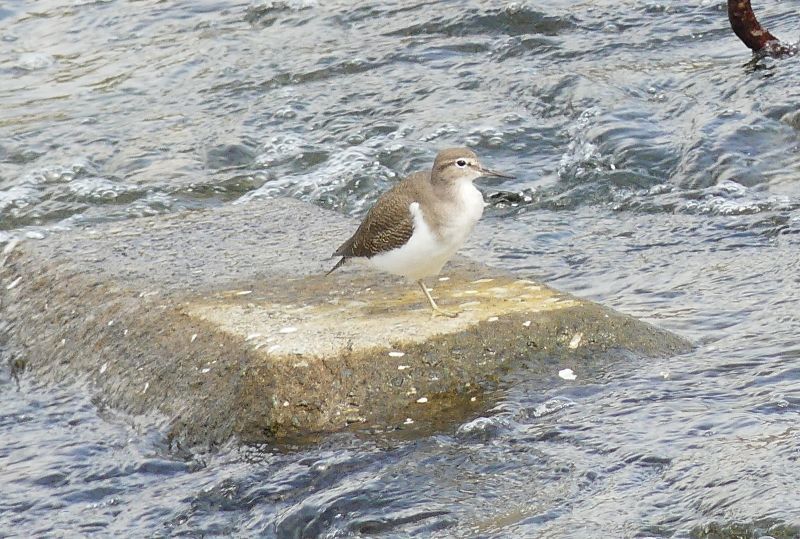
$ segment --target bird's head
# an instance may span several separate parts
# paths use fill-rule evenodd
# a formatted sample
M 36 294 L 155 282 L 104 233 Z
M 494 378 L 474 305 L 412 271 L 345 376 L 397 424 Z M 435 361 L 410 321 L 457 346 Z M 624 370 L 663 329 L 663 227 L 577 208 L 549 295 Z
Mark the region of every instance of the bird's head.
M 460 181 L 471 181 L 484 176 L 504 178 L 513 178 L 512 176 L 506 175 L 483 167 L 480 163 L 476 154 L 471 150 L 467 148 L 452 148 L 440 151 L 437 155 L 432 169 L 431 178 L 434 183 L 440 182 L 453 183 Z

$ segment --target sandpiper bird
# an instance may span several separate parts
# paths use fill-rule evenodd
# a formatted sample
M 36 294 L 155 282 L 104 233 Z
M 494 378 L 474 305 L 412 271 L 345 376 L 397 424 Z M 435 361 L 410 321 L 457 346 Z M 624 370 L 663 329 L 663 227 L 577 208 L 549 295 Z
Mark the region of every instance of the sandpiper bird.
M 418 281 L 435 315 L 454 317 L 458 314 L 439 308 L 423 281 L 425 277 L 438 275 L 444 264 L 462 245 L 483 213 L 484 203 L 482 195 L 473 184 L 473 180 L 482 176 L 511 177 L 482 167 L 475 153 L 467 148 L 442 149 L 437 155 L 431 170 L 413 173 L 381 196 L 353 235 L 339 247 L 333 255 L 342 257 L 328 273 L 333 272 L 351 258 L 364 258 L 376 269 Z

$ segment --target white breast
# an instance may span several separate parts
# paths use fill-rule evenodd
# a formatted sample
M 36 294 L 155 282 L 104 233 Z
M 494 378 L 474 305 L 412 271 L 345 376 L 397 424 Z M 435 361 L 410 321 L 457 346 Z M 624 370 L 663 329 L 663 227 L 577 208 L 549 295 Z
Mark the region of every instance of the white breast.
M 459 182 L 452 206 L 451 217 L 435 234 L 428 225 L 417 202 L 410 204 L 409 211 L 413 217 L 414 231 L 408 242 L 400 248 L 374 256 L 369 259 L 370 264 L 377 269 L 416 280 L 438 274 L 443 266 L 464 243 L 482 214 L 484 203 L 481 193 L 469 181 Z
M 454 208 L 452 213 L 453 217 L 443 229 L 440 234 L 447 243 L 454 247 L 453 253 L 461 247 L 482 215 L 485 204 L 481 192 L 469 181 L 462 181 L 457 184 Z

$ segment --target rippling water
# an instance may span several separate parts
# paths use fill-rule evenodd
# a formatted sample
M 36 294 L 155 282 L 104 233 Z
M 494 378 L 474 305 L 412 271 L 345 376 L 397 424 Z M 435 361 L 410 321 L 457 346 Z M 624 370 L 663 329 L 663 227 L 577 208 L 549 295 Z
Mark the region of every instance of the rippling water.
M 428 165 L 437 148 L 468 143 L 493 168 L 513 173 L 518 179 L 482 183 L 491 206 L 465 252 L 478 259 L 525 273 L 681 333 L 698 343 L 695 352 L 667 360 L 624 358 L 602 367 L 574 367 L 578 380 L 532 379 L 523 371 L 510 375 L 498 406 L 484 416 L 415 442 L 365 440 L 342 434 L 294 452 L 232 447 L 210 456 L 175 453 L 147 420 L 123 418 L 94 404 L 73 386 L 43 387 L 24 375 L 18 384 L 9 368 L 0 374 L 0 536 L 316 536 L 379 535 L 390 537 L 800 537 L 800 336 L 800 66 L 798 58 L 754 61 L 728 28 L 724 2 L 487 2 L 316 2 L 311 0 L 158 2 L 19 0 L 0 5 L 0 243 L 15 235 L 39 238 L 72 226 L 289 195 L 357 216 L 399 176 Z M 791 42 L 800 34 L 800 1 L 756 2 L 756 12 L 773 33 Z

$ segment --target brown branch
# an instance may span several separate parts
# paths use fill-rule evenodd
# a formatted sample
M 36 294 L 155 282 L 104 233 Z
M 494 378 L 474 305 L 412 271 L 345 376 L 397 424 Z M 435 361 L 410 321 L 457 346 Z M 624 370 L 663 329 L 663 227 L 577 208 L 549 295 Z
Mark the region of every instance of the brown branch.
M 785 45 L 760 24 L 753 13 L 750 0 L 728 0 L 728 15 L 731 26 L 734 32 L 744 44 L 756 53 L 767 54 L 774 56 L 783 56 L 795 54 L 797 49 L 791 46 Z

